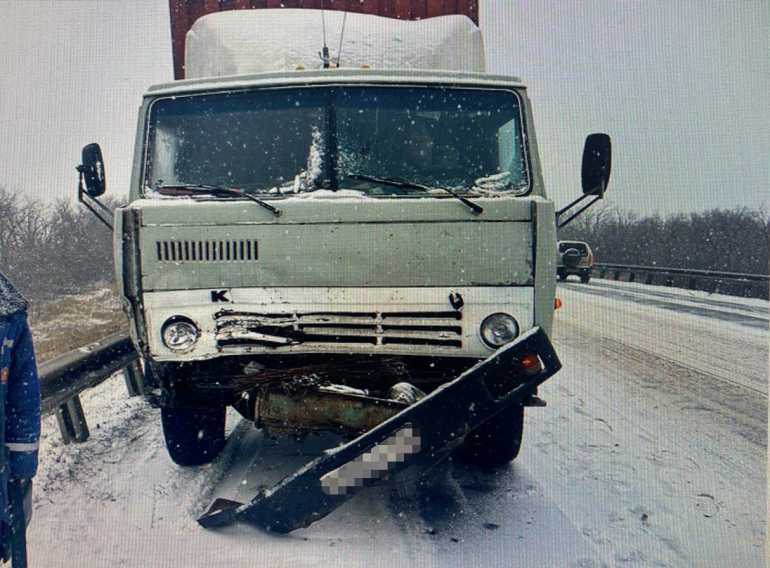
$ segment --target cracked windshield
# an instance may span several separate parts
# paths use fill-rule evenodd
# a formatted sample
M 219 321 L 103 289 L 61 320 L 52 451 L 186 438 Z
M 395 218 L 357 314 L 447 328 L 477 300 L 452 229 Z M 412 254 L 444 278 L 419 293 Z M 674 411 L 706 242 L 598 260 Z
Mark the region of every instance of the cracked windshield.
M 473 195 L 526 194 L 529 184 L 518 98 L 514 93 L 451 89 L 411 88 L 352 88 L 347 87 L 229 93 L 221 95 L 167 99 L 156 102 L 152 107 L 146 182 L 146 194 L 188 195 L 196 188 L 239 190 L 254 194 L 286 194 L 325 190 L 352 189 L 372 195 L 425 194 L 431 187 L 443 187 Z M 403 187 L 406 181 L 426 188 Z

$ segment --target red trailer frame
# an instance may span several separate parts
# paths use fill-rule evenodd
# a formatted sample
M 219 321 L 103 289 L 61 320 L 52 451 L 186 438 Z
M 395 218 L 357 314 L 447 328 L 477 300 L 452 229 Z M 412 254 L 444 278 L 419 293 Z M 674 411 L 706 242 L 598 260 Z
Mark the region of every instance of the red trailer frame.
M 239 9 L 291 8 L 322 9 L 366 13 L 399 19 L 414 20 L 446 15 L 458 14 L 467 16 L 478 26 L 478 0 L 169 0 L 174 70 L 174 79 L 184 79 L 185 36 L 197 19 L 209 13 Z

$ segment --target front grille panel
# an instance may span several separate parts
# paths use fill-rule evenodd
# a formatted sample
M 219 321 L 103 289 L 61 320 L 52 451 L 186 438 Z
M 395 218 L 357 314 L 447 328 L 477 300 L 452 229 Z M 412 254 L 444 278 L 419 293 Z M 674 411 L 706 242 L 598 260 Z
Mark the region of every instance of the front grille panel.
M 374 347 L 399 345 L 406 346 L 435 346 L 456 349 L 462 349 L 463 328 L 461 312 L 355 313 L 319 313 L 267 314 L 227 311 L 216 314 L 216 338 L 218 347 L 247 346 L 278 347 L 291 345 L 352 344 L 368 344 Z
M 254 261 L 258 260 L 258 241 L 249 239 L 241 239 L 237 240 L 226 240 L 156 241 L 156 254 L 158 262 L 213 262 Z

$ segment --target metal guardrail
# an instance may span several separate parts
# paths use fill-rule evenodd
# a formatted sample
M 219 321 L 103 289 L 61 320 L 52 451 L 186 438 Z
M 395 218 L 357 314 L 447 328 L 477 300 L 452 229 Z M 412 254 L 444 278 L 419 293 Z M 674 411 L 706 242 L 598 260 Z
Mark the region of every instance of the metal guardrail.
M 594 267 L 594 276 L 600 278 L 628 282 L 636 282 L 649 285 L 658 285 L 710 292 L 736 296 L 769 299 L 770 276 L 762 275 L 672 268 L 596 263 Z
M 124 332 L 111 335 L 87 346 L 62 355 L 39 366 L 39 372 L 43 414 L 55 412 L 65 445 L 71 442 L 83 442 L 89 438 L 89 431 L 79 396 L 83 390 L 97 386 L 118 371 L 123 370 L 129 394 L 133 396 L 139 394 L 139 378 L 141 374 L 138 364 L 138 356 L 128 335 Z

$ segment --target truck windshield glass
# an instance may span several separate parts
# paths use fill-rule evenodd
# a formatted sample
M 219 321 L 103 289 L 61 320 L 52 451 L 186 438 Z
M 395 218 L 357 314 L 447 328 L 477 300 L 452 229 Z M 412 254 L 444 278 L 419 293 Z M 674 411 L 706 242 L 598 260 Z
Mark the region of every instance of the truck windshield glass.
M 518 97 L 513 92 L 431 88 L 324 87 L 241 92 L 162 99 L 152 104 L 145 183 L 148 194 L 170 185 L 205 184 L 262 194 L 304 192 L 322 189 L 353 189 L 375 195 L 412 193 L 391 186 L 349 177 L 355 175 L 383 178 L 397 178 L 435 187 L 443 187 L 470 194 L 510 193 L 523 194 L 529 190 L 529 176 L 524 148 Z

